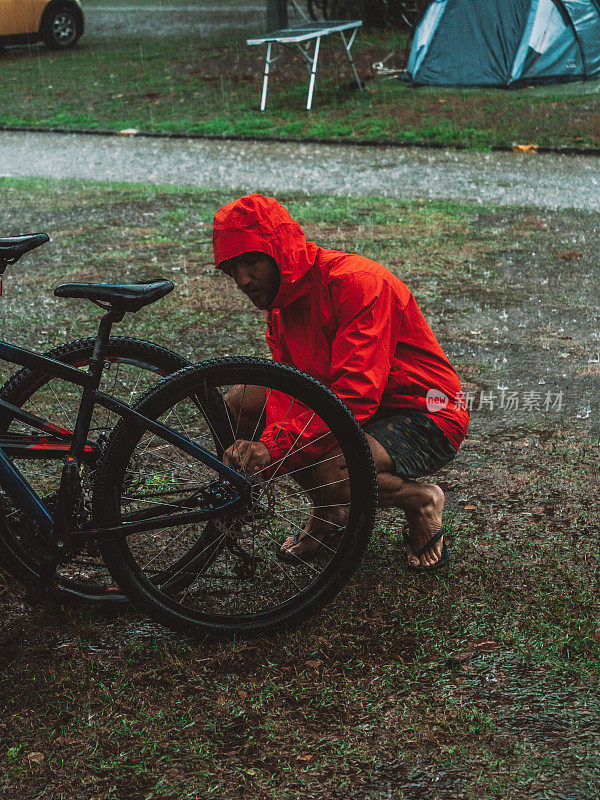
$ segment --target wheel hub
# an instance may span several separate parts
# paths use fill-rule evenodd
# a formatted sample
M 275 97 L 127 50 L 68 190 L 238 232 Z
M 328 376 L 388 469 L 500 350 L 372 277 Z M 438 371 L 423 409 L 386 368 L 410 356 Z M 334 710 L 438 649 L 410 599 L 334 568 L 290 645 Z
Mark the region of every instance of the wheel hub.
M 75 34 L 75 26 L 73 20 L 69 14 L 61 14 L 56 17 L 53 22 L 53 32 L 55 40 L 62 42 L 62 43 L 67 42 L 73 39 Z

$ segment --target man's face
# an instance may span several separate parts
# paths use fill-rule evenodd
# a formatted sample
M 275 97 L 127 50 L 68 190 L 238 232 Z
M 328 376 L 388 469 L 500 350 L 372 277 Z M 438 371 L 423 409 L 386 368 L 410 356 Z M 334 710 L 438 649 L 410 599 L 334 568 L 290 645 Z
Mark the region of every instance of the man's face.
M 230 259 L 223 265 L 236 282 L 239 289 L 248 296 L 252 303 L 259 309 L 266 309 L 270 307 L 278 293 L 281 279 L 280 273 L 274 258 L 264 253 L 251 251 Z

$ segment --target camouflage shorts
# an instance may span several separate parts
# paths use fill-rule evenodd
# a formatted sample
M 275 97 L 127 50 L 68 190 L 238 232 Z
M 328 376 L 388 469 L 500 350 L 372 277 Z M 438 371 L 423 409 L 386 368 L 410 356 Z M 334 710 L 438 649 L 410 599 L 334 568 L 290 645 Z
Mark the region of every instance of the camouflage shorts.
M 406 409 L 395 415 L 371 420 L 363 426 L 364 431 L 377 440 L 386 450 L 395 463 L 395 473 L 404 478 L 417 478 L 432 474 L 450 462 L 456 456 L 456 450 L 442 430 L 423 412 L 411 409 Z

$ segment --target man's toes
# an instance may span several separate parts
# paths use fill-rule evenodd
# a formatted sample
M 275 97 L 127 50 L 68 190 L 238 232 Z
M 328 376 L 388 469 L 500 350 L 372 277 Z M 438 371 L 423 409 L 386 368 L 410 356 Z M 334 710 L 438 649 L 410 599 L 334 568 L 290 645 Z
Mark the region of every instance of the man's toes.
M 423 560 L 422 564 L 427 567 L 432 566 L 441 558 L 441 548 L 436 544 L 435 548 L 429 550 L 422 556 Z

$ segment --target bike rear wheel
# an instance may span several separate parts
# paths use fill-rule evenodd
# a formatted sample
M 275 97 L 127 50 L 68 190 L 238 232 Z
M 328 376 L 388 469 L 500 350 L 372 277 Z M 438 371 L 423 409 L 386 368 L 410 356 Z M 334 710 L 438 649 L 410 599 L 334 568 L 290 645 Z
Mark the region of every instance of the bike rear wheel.
M 150 343 L 126 337 L 110 337 L 106 354 L 106 365 L 101 390 L 129 404 L 135 402 L 154 382 L 190 364 L 187 360 L 171 351 Z M 11 404 L 44 418 L 69 430 L 74 429 L 81 393 L 81 388 L 38 371 L 22 368 L 0 389 L 0 397 Z M 33 588 L 38 586 L 40 563 L 44 548 L 34 523 L 5 496 L 0 494 L 0 564 L 26 586 Z M 91 546 L 57 569 L 55 598 L 61 601 L 70 598 L 112 604 L 124 603 L 128 600 L 114 583 L 96 547 Z M 63 463 L 61 457 L 44 457 L 44 450 L 32 451 L 12 460 L 41 497 L 51 504 L 52 497 L 58 488 Z M 69 342 L 46 352 L 46 356 L 87 371 L 94 346 L 93 337 Z M 97 407 L 94 412 L 89 437 L 101 450 L 118 417 L 105 409 Z M 32 433 L 36 438 L 42 435 L 13 417 L 9 411 L 0 408 L 0 435 Z M 78 514 L 80 521 L 90 518 L 91 487 L 96 473 L 93 464 L 84 467 L 84 490 Z
M 343 402 L 316 380 L 291 367 L 255 358 L 222 358 L 191 367 L 153 387 L 136 406 L 136 410 L 167 425 L 212 451 L 216 440 L 223 450 L 238 439 L 259 441 L 265 414 L 252 410 L 245 416 L 244 397 L 254 395 L 248 387 L 262 387 L 266 399 L 275 393 L 280 409 L 285 409 L 280 428 L 306 422 L 305 428 L 270 469 L 252 476 L 252 496 L 244 510 L 203 523 L 194 523 L 140 533 L 107 542 L 101 548 L 108 568 L 136 606 L 166 626 L 186 634 L 224 637 L 273 633 L 300 623 L 330 601 L 351 577 L 365 550 L 373 524 L 376 504 L 376 479 L 371 453 L 362 430 Z M 216 472 L 159 437 L 123 420 L 117 425 L 105 452 L 94 491 L 94 523 L 98 526 L 115 526 L 156 502 L 180 507 L 217 479 Z M 291 533 L 304 530 L 312 516 L 313 527 L 338 528 L 338 535 L 329 537 L 315 558 L 281 562 L 276 552 Z M 314 482 L 328 460 L 340 465 L 341 477 L 321 486 Z M 242 410 L 234 412 L 227 402 L 234 388 Z M 214 421 L 216 415 L 225 420 L 217 433 Z

